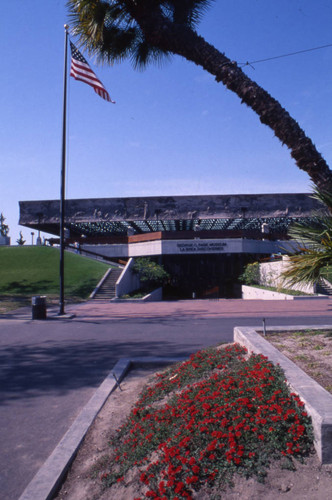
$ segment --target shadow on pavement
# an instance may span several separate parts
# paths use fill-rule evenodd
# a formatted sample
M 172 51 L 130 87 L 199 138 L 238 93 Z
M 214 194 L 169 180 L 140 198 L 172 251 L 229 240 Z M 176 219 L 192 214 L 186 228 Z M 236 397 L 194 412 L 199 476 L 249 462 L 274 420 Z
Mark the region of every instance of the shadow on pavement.
M 8 401 L 23 398 L 21 397 L 31 398 L 39 396 L 43 393 L 54 393 L 60 395 L 82 387 L 94 387 L 98 386 L 120 357 L 148 356 L 154 355 L 161 356 L 171 356 L 174 352 L 178 356 L 188 356 L 196 348 L 177 344 L 176 348 L 172 343 L 159 341 L 155 342 L 118 342 L 114 344 L 106 342 L 88 342 L 74 341 L 68 343 L 49 341 L 37 346 L 23 344 L 11 346 L 2 349 L 0 354 L 1 378 L 3 382 L 0 394 L 0 400 L 2 404 Z

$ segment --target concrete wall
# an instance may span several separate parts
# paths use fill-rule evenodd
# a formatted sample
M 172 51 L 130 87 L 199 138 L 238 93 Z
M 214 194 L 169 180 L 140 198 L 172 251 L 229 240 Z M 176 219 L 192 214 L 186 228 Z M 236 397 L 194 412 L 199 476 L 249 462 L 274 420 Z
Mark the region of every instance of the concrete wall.
M 287 285 L 287 282 L 284 282 L 281 277 L 282 272 L 286 270 L 289 263 L 289 256 L 283 256 L 281 260 L 273 262 L 261 263 L 260 266 L 260 284 L 267 286 L 270 286 L 284 288 L 288 288 L 302 292 L 311 294 L 315 292 L 315 287 L 312 285 L 303 285 L 299 284 L 295 285 Z
M 145 301 L 151 301 L 149 302 L 156 301 L 161 301 L 163 296 L 162 289 L 162 287 L 160 287 L 152 292 L 143 299 Z
M 130 298 L 126 299 L 116 298 L 111 299 L 112 302 L 123 303 L 134 303 L 151 302 L 162 301 L 163 294 L 162 292 L 162 288 L 158 288 L 149 294 L 141 298 Z
M 116 284 L 116 297 L 120 297 L 133 291 L 140 288 L 140 281 L 138 275 L 132 271 L 132 267 L 134 263 L 134 259 L 130 258 L 126 266 L 120 276 Z
M 248 300 L 293 300 L 293 296 L 288 295 L 272 291 L 266 290 L 259 288 L 243 285 L 242 286 L 242 298 Z
M 266 286 L 278 287 L 287 289 L 296 290 L 305 294 L 316 294 L 315 286 L 311 285 L 302 285 L 300 284 L 289 286 L 281 277 L 282 272 L 287 269 L 289 262 L 289 256 L 283 256 L 281 260 L 273 262 L 261 263 L 259 267 L 260 275 L 260 284 Z M 302 300 L 308 298 L 312 298 L 312 295 L 295 296 L 268 290 L 242 285 L 242 298 L 251 300 L 255 299 L 276 300 Z M 317 298 L 326 298 L 322 294 L 321 296 L 317 296 Z
M 284 293 L 280 293 L 276 291 L 272 291 L 259 288 L 242 285 L 242 298 L 248 300 L 300 300 L 311 299 L 314 297 L 311 295 L 289 295 Z M 327 296 L 322 295 L 318 296 L 315 296 L 315 298 L 320 298 L 325 299 Z
M 109 257 L 120 258 L 128 258 L 128 244 L 116 244 L 108 245 L 110 244 L 101 245 L 97 245 L 85 244 L 81 246 L 82 250 L 86 250 L 88 251 L 97 253 L 103 256 Z

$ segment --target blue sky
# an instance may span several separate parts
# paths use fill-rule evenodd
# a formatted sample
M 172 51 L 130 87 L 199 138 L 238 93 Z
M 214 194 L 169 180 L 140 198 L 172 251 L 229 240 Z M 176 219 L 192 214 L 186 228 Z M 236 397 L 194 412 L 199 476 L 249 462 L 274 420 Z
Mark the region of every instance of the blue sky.
M 103 101 L 89 86 L 70 78 L 68 111 L 67 198 L 84 198 L 161 195 L 294 192 L 310 191 L 309 177 L 297 168 L 289 153 L 250 109 L 241 104 L 237 97 L 200 68 L 178 57 L 174 57 L 161 67 L 151 66 L 142 72 L 135 71 L 128 61 L 112 67 L 97 67 L 89 57 L 89 62 L 115 101 L 115 105 Z M 0 210 L 6 218 L 13 245 L 22 230 L 27 243 L 31 243 L 30 229 L 18 226 L 19 200 L 58 199 L 60 190 L 64 24 L 68 19 L 64 0 L 18 0 L 2 4 L 0 52 L 2 69 L 0 100 L 2 123 L 0 130 L 1 162 Z M 197 29 L 206 40 L 237 62 L 253 61 L 332 43 L 332 1 L 326 0 L 216 0 Z M 332 46 L 324 49 L 247 66 L 244 71 L 280 102 L 301 125 L 330 165 L 332 165 Z

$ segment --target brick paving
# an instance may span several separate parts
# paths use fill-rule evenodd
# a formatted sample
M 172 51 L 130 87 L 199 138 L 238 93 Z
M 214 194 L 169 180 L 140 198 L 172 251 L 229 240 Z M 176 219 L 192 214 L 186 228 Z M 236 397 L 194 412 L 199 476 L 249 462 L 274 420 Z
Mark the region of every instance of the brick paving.
M 323 299 L 285 300 L 272 300 L 274 301 L 229 299 L 209 300 L 190 300 L 148 303 L 120 303 L 104 301 L 97 303 L 92 301 L 79 305 L 66 307 L 68 312 L 75 312 L 80 319 L 104 319 L 136 318 L 149 317 L 154 318 L 163 316 L 173 318 L 182 317 L 216 318 L 229 317 L 256 317 L 260 316 L 269 317 L 281 316 L 282 318 L 291 317 L 304 317 L 309 315 L 314 317 L 327 316 L 332 316 L 332 298 Z

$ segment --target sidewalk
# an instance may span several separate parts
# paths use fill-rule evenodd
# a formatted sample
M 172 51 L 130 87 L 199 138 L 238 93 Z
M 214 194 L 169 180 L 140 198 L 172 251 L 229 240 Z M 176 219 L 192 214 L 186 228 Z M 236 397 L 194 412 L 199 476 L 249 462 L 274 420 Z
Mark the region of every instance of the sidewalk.
M 100 319 L 104 321 L 125 318 L 159 317 L 163 316 L 176 318 L 182 316 L 205 318 L 222 317 L 274 317 L 279 314 L 281 317 L 318 316 L 332 316 L 332 298 L 327 297 L 327 299 L 298 301 L 266 300 L 252 300 L 230 299 L 166 301 L 149 303 L 133 303 L 102 301 L 95 301 L 91 300 L 83 303 L 66 305 L 65 310 L 66 315 L 75 315 L 77 320 Z M 31 320 L 31 307 L 25 307 L 0 316 L 0 320 L 18 319 L 27 321 Z M 47 320 L 66 319 L 58 316 L 59 307 L 53 306 L 47 308 Z

